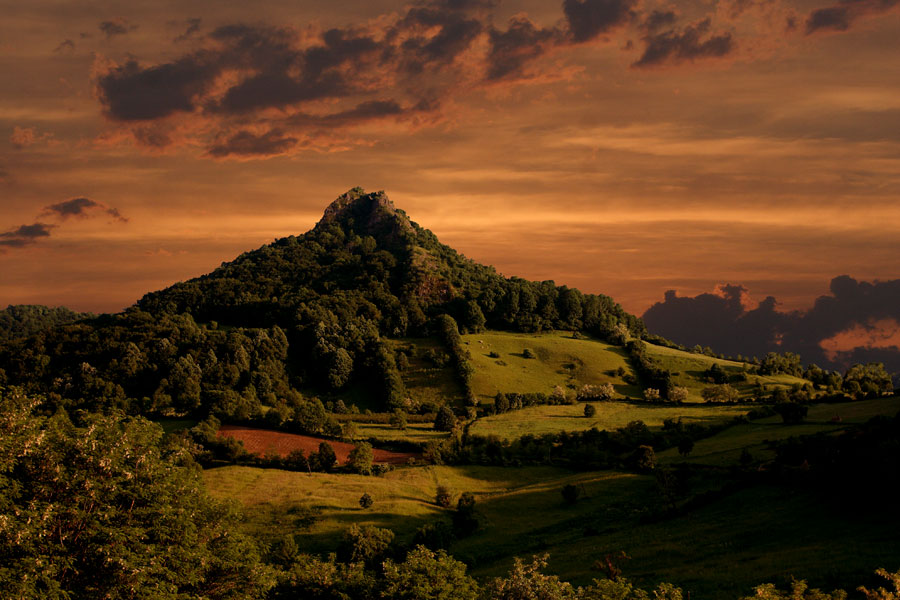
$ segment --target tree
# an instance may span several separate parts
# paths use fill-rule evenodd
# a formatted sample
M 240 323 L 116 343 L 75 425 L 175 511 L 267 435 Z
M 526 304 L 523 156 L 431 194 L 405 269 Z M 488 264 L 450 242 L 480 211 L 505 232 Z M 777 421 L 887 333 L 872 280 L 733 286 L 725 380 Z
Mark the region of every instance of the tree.
M 474 495 L 470 492 L 465 492 L 460 497 L 457 503 L 457 508 L 453 515 L 453 528 L 454 534 L 458 537 L 465 537 L 475 532 L 478 528 L 480 524 L 480 520 L 476 512 L 475 507 L 476 502 Z
M 309 460 L 310 467 L 314 470 L 326 472 L 331 471 L 338 461 L 334 449 L 330 443 L 324 441 L 319 444 L 317 452 L 310 455 Z
M 548 554 L 534 556 L 531 562 L 527 564 L 519 558 L 515 558 L 513 567 L 505 579 L 493 579 L 488 588 L 490 593 L 489 597 L 493 600 L 576 600 L 578 594 L 571 584 L 560 580 L 557 576 L 544 575 L 541 571 L 547 566 Z
M 675 403 L 683 403 L 687 401 L 689 392 L 686 387 L 676 386 L 671 386 L 668 391 L 668 401 Z
M 374 503 L 373 498 L 368 493 L 364 493 L 359 500 L 359 504 L 363 509 L 367 509 L 371 507 Z
M 445 404 L 441 406 L 441 407 L 437 413 L 434 423 L 434 429 L 440 431 L 449 432 L 453 431 L 457 421 L 456 417 L 450 407 Z
M 679 454 L 683 457 L 687 457 L 691 453 L 693 449 L 695 444 L 693 439 L 686 435 L 678 441 L 678 446 L 677 446 Z
M 643 397 L 645 401 L 652 402 L 656 402 L 660 401 L 661 396 L 659 390 L 655 388 L 648 388 L 643 391 Z
M 587 418 L 592 418 L 596 415 L 597 409 L 593 404 L 585 404 L 584 409 L 584 416 Z
M 532 359 L 536 358 L 536 356 L 534 352 L 529 348 L 525 348 L 523 351 L 522 356 L 527 359 Z
M 808 412 L 808 406 L 794 402 L 780 402 L 774 406 L 775 412 L 779 414 L 785 424 L 798 424 L 803 422 Z
M 0 575 L 0 597 L 80 600 L 92 598 L 160 598 L 160 590 L 166 590 L 166 598 L 203 598 L 218 599 L 261 598 L 273 583 L 253 541 L 240 533 L 239 518 L 233 507 L 212 500 L 203 490 L 197 468 L 186 445 L 176 439 L 164 440 L 161 427 L 142 418 L 127 418 L 122 415 L 83 415 L 78 427 L 63 413 L 44 417 L 42 403 L 19 392 L 0 390 L 0 555 L 4 560 Z
M 479 596 L 477 582 L 467 575 L 465 564 L 454 559 L 441 550 L 435 552 L 423 546 L 419 545 L 409 552 L 404 562 L 396 563 L 389 559 L 384 564 L 384 575 L 385 587 L 382 596 L 394 600 L 473 600 Z
M 362 526 L 354 524 L 345 531 L 342 541 L 338 549 L 338 556 L 346 562 L 355 563 L 363 563 L 370 566 L 380 563 L 394 539 L 394 533 L 389 529 L 383 529 L 368 525 Z
M 655 468 L 656 462 L 655 453 L 651 445 L 640 445 L 630 457 L 631 467 L 640 472 L 650 472 Z
M 701 393 L 702 397 L 708 402 L 730 403 L 739 401 L 739 391 L 727 383 L 725 384 L 710 386 L 703 389 Z
M 371 474 L 372 465 L 374 458 L 374 454 L 373 447 L 367 442 L 360 442 L 349 452 L 348 462 L 352 470 L 360 474 L 365 475 Z
M 408 426 L 408 422 L 406 413 L 402 409 L 397 409 L 393 411 L 390 417 L 390 425 L 395 428 L 401 430 L 406 430 Z

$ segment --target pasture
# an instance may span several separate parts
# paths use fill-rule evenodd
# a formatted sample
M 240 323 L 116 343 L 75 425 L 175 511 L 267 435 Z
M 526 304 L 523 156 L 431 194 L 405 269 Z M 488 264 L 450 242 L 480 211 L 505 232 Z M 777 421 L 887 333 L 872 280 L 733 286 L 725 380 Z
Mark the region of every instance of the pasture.
M 639 402 L 613 402 L 592 402 L 598 411 L 591 419 L 584 416 L 584 402 L 573 405 L 547 405 L 531 407 L 478 419 L 468 428 L 471 434 L 486 436 L 496 436 L 502 439 L 514 439 L 527 434 L 538 435 L 563 431 L 581 431 L 593 428 L 611 430 L 623 427 L 630 422 L 640 420 L 653 429 L 661 427 L 665 419 L 681 419 L 686 423 L 693 422 L 706 424 L 725 421 L 745 413 L 750 409 L 745 405 L 724 406 L 720 405 L 675 405 L 643 404 Z

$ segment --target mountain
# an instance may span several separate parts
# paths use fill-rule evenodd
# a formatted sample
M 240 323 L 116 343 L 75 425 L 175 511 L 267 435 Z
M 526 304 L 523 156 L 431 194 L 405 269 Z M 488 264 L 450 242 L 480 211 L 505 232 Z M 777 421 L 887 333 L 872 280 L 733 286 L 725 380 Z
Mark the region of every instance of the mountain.
M 39 333 L 28 340 L 0 347 L 0 380 L 51 396 L 61 405 L 91 408 L 118 407 L 135 413 L 216 415 L 228 419 L 243 419 L 275 409 L 273 419 L 306 410 L 313 430 L 322 428 L 322 412 L 308 396 L 339 393 L 357 387 L 380 409 L 400 405 L 407 396 L 390 339 L 427 336 L 443 332 L 435 318 L 445 314 L 461 332 L 491 329 L 530 332 L 558 329 L 580 330 L 598 337 L 647 335 L 643 323 L 606 296 L 585 294 L 549 281 L 535 282 L 505 277 L 440 243 L 434 234 L 413 222 L 381 192 L 369 193 L 355 187 L 332 202 L 314 228 L 303 235 L 286 237 L 242 255 L 206 275 L 148 294 L 127 311 Z

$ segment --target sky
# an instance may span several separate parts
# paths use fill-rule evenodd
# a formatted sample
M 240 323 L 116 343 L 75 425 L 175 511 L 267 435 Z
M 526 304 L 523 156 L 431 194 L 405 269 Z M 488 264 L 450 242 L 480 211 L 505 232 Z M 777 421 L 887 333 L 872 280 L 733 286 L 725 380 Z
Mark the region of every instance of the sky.
M 841 274 L 870 283 L 900 277 L 900 0 L 562 0 L 283 1 L 167 0 L 0 2 L 0 304 L 38 303 L 96 312 L 121 310 L 148 292 L 211 270 L 242 252 L 312 227 L 332 200 L 353 186 L 385 191 L 397 206 L 458 251 L 503 273 L 608 294 L 639 316 L 672 289 L 681 297 L 722 293 L 723 285 L 741 286 L 747 310 L 771 295 L 780 311 L 809 308 Z M 869 335 L 851 328 L 828 343 Z

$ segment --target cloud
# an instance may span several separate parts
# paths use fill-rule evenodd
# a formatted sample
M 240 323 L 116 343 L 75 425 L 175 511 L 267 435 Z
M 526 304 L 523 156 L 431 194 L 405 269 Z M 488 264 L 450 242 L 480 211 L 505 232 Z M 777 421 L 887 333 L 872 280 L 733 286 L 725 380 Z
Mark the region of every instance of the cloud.
M 53 51 L 55 53 L 60 53 L 71 54 L 75 49 L 75 43 L 70 39 L 66 39 L 59 44 Z
M 865 17 L 884 13 L 900 5 L 900 0 L 843 0 L 833 5 L 812 11 L 806 21 L 806 35 L 822 32 L 844 32 L 849 30 L 855 22 Z
M 806 363 L 815 363 L 832 368 L 845 368 L 862 356 L 879 356 L 891 372 L 900 372 L 900 352 L 896 348 L 900 334 L 900 280 L 861 282 L 843 274 L 831 280 L 829 295 L 820 296 L 809 310 L 786 313 L 778 311 L 776 298 L 768 297 L 751 310 L 747 309 L 746 289 L 741 286 L 721 286 L 716 293 L 681 298 L 672 290 L 666 292 L 664 301 L 654 305 L 642 316 L 649 330 L 686 346 L 699 344 L 728 355 L 761 356 L 770 351 L 792 351 L 800 354 Z
M 78 197 L 70 200 L 46 206 L 41 212 L 41 216 L 54 216 L 64 220 L 70 218 L 86 218 L 99 211 L 106 214 L 111 217 L 120 222 L 128 222 L 128 219 L 122 216 L 116 208 L 109 207 L 103 204 L 84 197 Z
M 137 29 L 137 25 L 130 24 L 126 18 L 122 17 L 117 17 L 113 19 L 101 22 L 98 26 L 99 30 L 105 35 L 107 40 L 109 40 L 116 36 L 124 35 Z
M 576 42 L 586 42 L 611 31 L 632 21 L 636 17 L 635 0 L 563 0 L 563 10 L 572 40 Z
M 690 25 L 679 31 L 673 29 L 657 32 L 659 24 L 654 22 L 652 30 L 648 25 L 649 33 L 644 37 L 645 47 L 643 55 L 631 66 L 637 68 L 656 67 L 667 63 L 675 64 L 707 58 L 719 58 L 731 54 L 735 48 L 735 43 L 731 32 L 709 34 L 711 20 L 707 18 Z
M 520 16 L 511 19 L 506 32 L 491 27 L 489 32 L 490 50 L 487 57 L 487 80 L 497 80 L 507 78 L 511 76 L 521 76 L 524 65 L 548 52 L 555 45 L 560 44 L 563 38 L 561 32 L 556 29 L 548 29 L 536 27 L 531 21 L 524 17 Z
M 15 126 L 10 137 L 10 143 L 17 149 L 23 149 L 35 143 L 39 138 L 33 128 L 24 128 Z
M 37 222 L 29 225 L 22 225 L 17 228 L 10 231 L 0 233 L 0 248 L 20 248 L 34 243 L 39 239 L 51 236 L 51 230 L 57 226 L 55 225 Z
M 287 135 L 282 130 L 274 130 L 258 135 L 248 131 L 239 131 L 213 143 L 207 151 L 210 156 L 221 158 L 230 156 L 251 157 L 266 157 L 284 154 L 299 142 L 298 138 Z
M 173 41 L 178 42 L 186 41 L 192 37 L 200 30 L 202 19 L 200 18 L 190 18 L 185 20 L 186 28 L 183 33 L 175 37 Z

